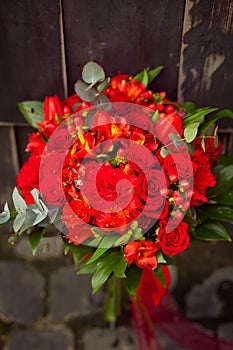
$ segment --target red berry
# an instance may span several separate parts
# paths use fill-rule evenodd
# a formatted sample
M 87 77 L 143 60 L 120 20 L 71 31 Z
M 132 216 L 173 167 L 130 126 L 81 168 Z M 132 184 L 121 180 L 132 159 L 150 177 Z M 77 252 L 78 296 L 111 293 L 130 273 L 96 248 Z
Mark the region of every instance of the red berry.
M 163 112 L 164 110 L 164 105 L 160 103 L 159 102 L 156 106 L 159 112 Z
M 162 196 L 167 196 L 171 193 L 170 192 L 169 188 L 163 188 L 163 190 L 162 188 L 160 192 Z
M 75 133 L 76 132 L 76 128 L 74 124 L 69 124 L 67 127 L 68 132 L 71 134 Z
M 184 201 L 184 199 L 179 192 L 179 191 L 176 190 L 175 192 L 174 190 L 172 196 L 174 200 L 174 203 L 179 205 L 183 203 Z
M 169 175 L 169 178 L 171 182 L 175 182 L 178 181 L 178 175 L 174 174 L 170 174 L 172 175 Z
M 184 215 L 184 213 L 180 211 L 176 211 L 174 214 L 174 217 L 178 220 L 182 220 L 182 219 Z
M 173 113 L 175 109 L 174 108 L 172 105 L 168 105 L 165 109 L 166 113 L 168 114 Z
M 156 105 L 152 103 L 148 105 L 148 109 L 149 108 L 154 111 L 156 110 Z
M 70 107 L 68 106 L 64 106 L 63 111 L 64 114 L 71 114 L 72 112 Z
M 179 187 L 185 190 L 190 188 L 190 184 L 189 181 L 185 180 L 181 180 L 179 184 L 181 186 Z

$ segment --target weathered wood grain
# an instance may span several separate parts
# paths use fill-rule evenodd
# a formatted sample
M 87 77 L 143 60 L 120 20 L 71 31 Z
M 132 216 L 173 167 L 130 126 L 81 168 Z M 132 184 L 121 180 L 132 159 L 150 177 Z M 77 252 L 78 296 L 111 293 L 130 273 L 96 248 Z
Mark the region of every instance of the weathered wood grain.
M 0 204 L 3 205 L 5 201 L 10 201 L 11 197 L 12 191 L 15 185 L 15 178 L 19 170 L 18 154 L 16 141 L 15 134 L 13 126 L 0 126 L 0 136 L 1 156 L 0 179 Z
M 140 0 L 104 0 L 100 1 L 90 0 L 70 0 L 68 1 L 63 1 L 64 19 L 67 59 L 69 87 L 70 93 L 73 92 L 73 87 L 75 82 L 80 76 L 83 65 L 88 61 L 93 60 L 104 66 L 105 70 L 108 75 L 112 75 L 120 72 L 134 74 L 141 70 L 146 66 L 155 67 L 159 65 L 164 65 L 165 69 L 158 78 L 155 85 L 158 90 L 167 90 L 169 98 L 176 99 L 180 49 L 184 4 L 183 0 L 176 1 L 168 0 L 161 1 L 147 0 L 146 1 Z
M 200 1 L 192 0 L 187 0 L 185 10 L 180 66 L 178 100 L 194 100 L 199 106 L 208 105 L 212 105 L 222 108 L 224 107 L 233 108 L 233 101 L 232 97 L 233 85 L 233 67 L 232 63 L 233 59 L 233 2 L 230 0 L 216 0 L 212 1 L 204 0 Z M 229 119 L 224 125 L 229 127 Z
M 52 95 L 56 93 L 61 97 L 63 96 L 63 90 L 61 60 L 60 34 L 59 27 L 59 0 L 50 1 L 44 0 L 12 0 L 10 1 L 0 1 L 0 47 L 1 51 L 0 70 L 1 82 L 0 97 L 1 103 L 0 116 L 0 120 L 15 121 L 23 121 L 17 109 L 16 105 L 18 101 L 34 99 L 43 99 L 45 95 Z

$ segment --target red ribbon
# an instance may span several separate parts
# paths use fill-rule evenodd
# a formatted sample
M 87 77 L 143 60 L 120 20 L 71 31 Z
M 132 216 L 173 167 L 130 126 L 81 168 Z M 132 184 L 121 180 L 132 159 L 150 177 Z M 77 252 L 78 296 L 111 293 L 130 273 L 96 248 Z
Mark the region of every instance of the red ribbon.
M 136 296 L 131 297 L 131 307 L 132 317 L 138 338 L 139 348 L 141 350 L 164 350 L 162 346 L 160 345 L 156 336 L 156 331 L 159 329 L 167 336 L 183 349 L 194 350 L 233 350 L 233 343 L 228 342 L 205 333 L 205 332 L 195 327 L 182 316 L 176 309 L 169 294 L 167 293 L 170 282 L 170 276 L 168 268 L 164 265 L 162 268 L 167 287 L 165 289 L 152 270 L 144 269 L 143 272 L 139 287 L 138 287 Z

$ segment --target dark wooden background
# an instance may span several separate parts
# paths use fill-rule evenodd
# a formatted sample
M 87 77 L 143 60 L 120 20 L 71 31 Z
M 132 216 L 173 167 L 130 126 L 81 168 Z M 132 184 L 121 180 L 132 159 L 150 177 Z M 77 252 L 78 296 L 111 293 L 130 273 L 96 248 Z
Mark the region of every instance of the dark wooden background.
M 0 203 L 9 198 L 19 167 L 27 156 L 24 152 L 29 130 L 17 109 L 17 101 L 36 99 L 43 100 L 44 96 L 57 94 L 62 99 L 73 92 L 74 82 L 79 78 L 83 66 L 88 60 L 93 60 L 104 66 L 106 73 L 112 75 L 119 72 L 134 74 L 146 66 L 155 67 L 163 64 L 165 68 L 152 87 L 158 90 L 167 90 L 169 98 L 176 100 L 193 100 L 199 106 L 211 106 L 233 108 L 232 92 L 233 88 L 233 27 L 232 23 L 233 7 L 233 0 L 120 0 L 50 0 L 0 0 L 0 72 L 1 80 L 0 99 L 1 103 L 0 119 L 1 164 L 0 169 Z M 228 153 L 233 143 L 232 121 L 226 120 L 222 122 L 225 149 Z

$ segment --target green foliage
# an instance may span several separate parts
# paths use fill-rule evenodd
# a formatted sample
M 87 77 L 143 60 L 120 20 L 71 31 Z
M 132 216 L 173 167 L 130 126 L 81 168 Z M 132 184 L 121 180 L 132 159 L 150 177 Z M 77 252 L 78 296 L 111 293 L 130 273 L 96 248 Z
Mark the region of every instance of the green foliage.
M 91 280 L 93 293 L 98 292 L 99 290 L 104 284 L 108 279 L 113 272 L 118 278 L 125 278 L 125 271 L 127 264 L 127 262 L 122 252 L 118 250 L 107 254 L 103 257 L 97 262 L 96 269 Z
M 222 240 L 231 241 L 231 239 L 226 229 L 222 224 L 217 221 L 207 220 L 202 224 L 196 227 L 195 232 L 194 234 L 197 239 L 204 240 Z
M 159 66 L 153 69 L 150 69 L 149 67 L 140 72 L 132 78 L 134 79 L 132 80 L 137 80 L 144 84 L 146 87 L 150 84 L 151 84 L 153 80 L 157 77 L 164 67 L 163 66 Z
M 9 221 L 10 219 L 10 213 L 7 201 L 4 206 L 4 208 L 3 212 L 0 213 L 0 224 L 3 224 Z
M 204 108 L 196 109 L 195 111 L 184 116 L 183 121 L 183 127 L 185 127 L 185 128 L 189 125 L 195 122 L 203 123 L 204 119 L 205 116 L 217 110 L 217 108 L 213 108 L 205 107 Z
M 179 109 L 184 109 L 186 110 L 186 114 L 190 114 L 194 112 L 196 110 L 196 106 L 195 103 L 188 101 L 187 101 L 183 103 L 179 106 L 181 108 Z
M 186 138 L 186 142 L 189 143 L 191 143 L 196 138 L 198 131 L 199 124 L 198 122 L 194 122 L 194 123 L 188 125 L 184 130 L 184 137 Z
M 107 250 L 113 246 L 116 240 L 117 239 L 113 236 L 105 236 L 101 241 L 98 247 L 95 251 L 94 253 L 88 261 L 87 264 L 89 264 L 93 262 L 103 255 Z
M 213 197 L 213 199 L 223 193 L 227 193 L 227 191 L 233 188 L 233 165 L 231 164 L 221 169 L 217 175 L 217 183 L 213 188 L 209 189 L 208 193 L 208 197 L 212 195 Z
M 82 73 L 82 77 L 84 81 L 85 82 L 89 84 L 96 84 L 96 83 L 104 80 L 105 78 L 105 74 L 103 69 L 101 66 L 94 62 L 91 61 L 84 65 Z
M 37 123 L 42 122 L 44 119 L 44 105 L 42 101 L 35 101 L 31 100 L 33 101 L 27 101 L 19 102 L 17 105 L 19 109 L 19 110 L 29 125 L 36 129 L 38 129 L 38 127 Z
M 155 275 L 161 283 L 162 284 L 165 289 L 166 287 L 166 283 L 164 275 L 162 268 L 162 265 L 160 264 L 158 264 L 157 268 L 154 270 L 153 271 Z
M 75 92 L 79 95 L 81 99 L 87 102 L 92 102 L 97 98 L 97 94 L 96 90 L 92 87 L 89 87 L 89 85 L 80 80 L 78 80 L 75 85 Z
M 32 231 L 29 235 L 29 240 L 32 250 L 33 257 L 35 255 L 37 251 L 39 246 L 44 233 L 44 230 L 42 229 L 38 229 L 34 231 Z
M 125 287 L 127 291 L 130 295 L 135 295 L 136 293 L 136 291 L 139 285 L 142 273 L 142 269 L 138 268 L 134 263 L 127 267 L 127 268 L 125 272 L 126 276 L 126 278 L 124 281 Z
M 222 118 L 225 117 L 233 118 L 233 112 L 229 109 L 225 109 L 215 114 L 210 120 L 206 121 L 202 124 L 200 128 L 200 132 L 201 134 L 205 132 L 205 130 L 209 128 L 211 126 L 217 121 Z
M 12 197 L 14 205 L 14 206 L 17 212 L 25 211 L 27 208 L 26 202 L 25 202 L 23 198 L 19 193 L 18 189 L 15 187 L 13 191 Z
M 225 221 L 230 223 L 233 224 L 233 207 L 224 205 L 214 204 L 209 204 L 211 205 L 206 205 L 202 206 L 200 211 L 202 219 L 203 218 L 210 219 L 214 220 Z

